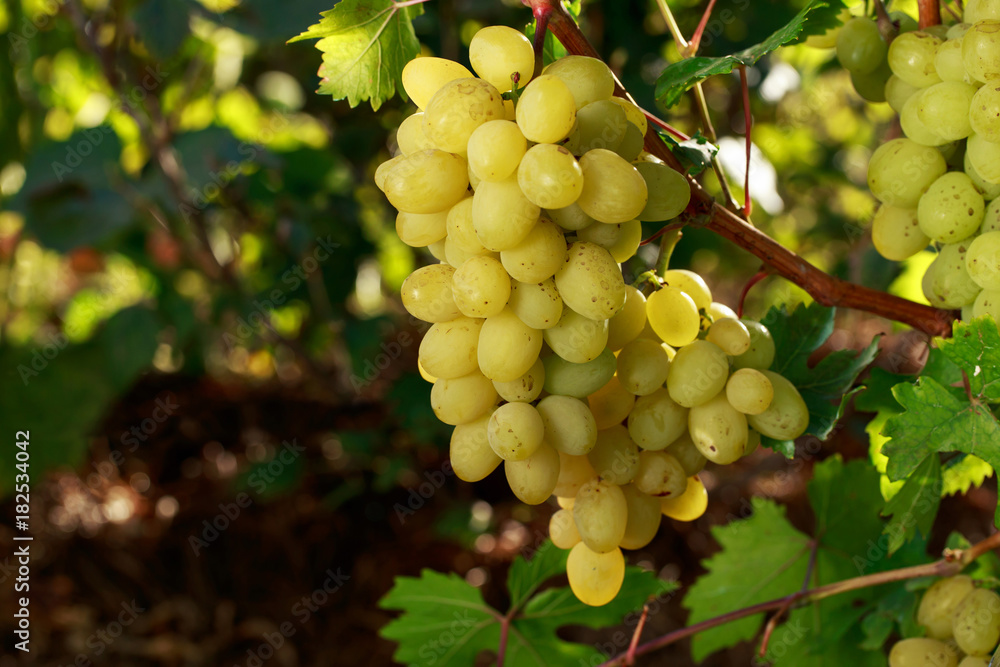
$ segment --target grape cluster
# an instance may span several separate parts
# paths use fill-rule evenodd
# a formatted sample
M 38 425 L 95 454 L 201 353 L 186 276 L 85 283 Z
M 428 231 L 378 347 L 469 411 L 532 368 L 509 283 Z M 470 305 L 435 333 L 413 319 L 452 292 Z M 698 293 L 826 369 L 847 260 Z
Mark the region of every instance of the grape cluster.
M 927 637 L 905 639 L 898 642 L 892 648 L 889 659 L 889 667 L 987 667 L 992 653 L 1000 640 L 1000 596 L 991 590 L 976 588 L 972 579 L 964 574 L 940 579 L 926 591 L 918 607 L 917 621 L 926 631 Z
M 613 97 L 614 76 L 603 62 L 573 55 L 554 62 L 533 79 L 534 51 L 525 36 L 507 27 L 487 27 L 478 32 L 470 43 L 470 60 L 478 78 L 458 63 L 432 57 L 417 58 L 403 69 L 403 86 L 420 110 L 402 121 L 396 138 L 400 153 L 378 167 L 374 179 L 398 212 L 396 230 L 405 244 L 426 248 L 440 262 L 416 270 L 403 282 L 402 303 L 411 315 L 432 324 L 420 344 L 418 360 L 423 377 L 432 383 L 431 404 L 438 419 L 454 427 L 449 450 L 455 475 L 469 482 L 483 479 L 502 464 L 510 487 L 520 501 L 537 505 L 556 495 L 560 508 L 549 522 L 552 541 L 569 552 L 568 573 L 571 589 L 585 604 L 603 605 L 615 597 L 623 581 L 625 564 L 621 549 L 640 549 L 652 540 L 663 516 L 690 522 L 706 511 L 707 493 L 697 474 L 708 461 L 729 464 L 757 447 L 761 434 L 788 440 L 803 434 L 810 418 L 804 401 L 789 380 L 769 370 L 776 350 L 768 329 L 715 302 L 705 281 L 692 271 L 672 270 L 642 284 L 650 294 L 625 283 L 619 264 L 635 255 L 641 240 L 641 222 L 674 219 L 691 200 L 687 179 L 642 150 L 647 119 L 627 100 Z
M 876 149 L 869 163 L 868 186 L 881 204 L 872 223 L 872 239 L 877 252 L 889 259 L 902 262 L 933 243 L 938 252 L 923 278 L 923 293 L 934 307 L 962 310 L 963 319 L 988 315 L 1000 321 L 1000 96 L 1000 0 L 974 0 L 966 4 L 963 23 L 913 31 L 911 18 L 891 44 L 886 47 L 873 20 L 861 17 L 849 20 L 837 36 L 837 54 L 865 99 L 887 102 L 899 114 L 903 137 L 891 140 Z M 879 79 L 888 72 L 881 95 L 868 94 L 878 86 L 859 83 L 859 76 L 875 76 Z

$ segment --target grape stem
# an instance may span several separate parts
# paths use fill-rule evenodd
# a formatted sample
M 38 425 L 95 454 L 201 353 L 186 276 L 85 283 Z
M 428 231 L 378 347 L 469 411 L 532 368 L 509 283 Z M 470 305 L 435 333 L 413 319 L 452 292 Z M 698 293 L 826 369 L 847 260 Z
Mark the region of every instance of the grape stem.
M 929 576 L 947 577 L 957 574 L 969 564 L 988 551 L 1000 548 L 1000 531 L 964 550 L 946 550 L 942 558 L 931 563 L 881 572 L 840 581 L 807 590 L 801 590 L 786 596 L 727 613 L 672 632 L 639 646 L 635 651 L 634 655 L 643 655 L 703 631 L 758 614 L 818 601 L 842 593 L 894 582 Z M 615 667 L 622 664 L 626 655 L 618 655 L 603 663 L 598 667 Z
M 692 189 L 691 203 L 679 219 L 690 224 L 702 225 L 758 257 L 778 274 L 803 288 L 821 305 L 861 310 L 909 325 L 932 336 L 949 336 L 955 314 L 845 281 L 829 275 L 754 227 L 743 217 L 721 205 L 695 181 L 688 179 Z M 540 7 L 552 8 L 548 27 L 571 54 L 600 58 L 599 54 L 587 40 L 572 17 L 557 0 L 521 0 L 535 11 Z M 652 125 L 645 135 L 645 149 L 679 172 L 686 173 L 683 167 Z M 616 77 L 616 94 L 633 101 Z
M 752 117 L 749 94 L 747 74 L 745 65 L 740 65 L 739 68 L 745 123 L 745 140 L 746 162 L 744 189 L 744 204 L 742 213 L 744 218 L 749 221 L 752 211 L 752 203 L 750 189 L 750 181 L 752 146 L 752 140 L 751 136 L 752 128 Z
M 737 316 L 741 318 L 743 317 L 745 302 L 746 298 L 753 287 L 771 274 L 767 266 L 762 266 L 747 282 L 741 291 L 737 305 Z
M 697 53 L 705 28 L 713 10 L 716 0 L 710 0 L 702 17 L 689 43 L 685 53 L 682 54 L 687 57 L 692 56 Z
M 647 602 L 643 607 L 641 615 L 634 632 L 629 647 L 628 652 L 625 657 L 625 665 L 633 665 L 635 658 L 635 652 L 638 646 L 638 642 L 648 617 L 649 607 Z
M 874 4 L 877 20 L 877 25 L 881 35 L 887 44 L 891 44 L 892 40 L 898 35 L 898 28 L 888 13 L 883 0 L 875 0 Z
M 919 26 L 922 29 L 931 26 L 941 24 L 940 4 L 940 0 L 918 0 Z
M 790 596 L 786 603 L 779 607 L 775 614 L 768 620 L 765 629 L 758 652 L 758 656 L 763 659 L 766 655 L 767 649 L 771 637 L 782 617 L 788 612 L 792 605 L 792 600 Z M 800 591 L 804 592 L 808 590 L 810 580 L 814 571 L 818 551 L 819 543 L 815 538 L 809 541 L 810 554 L 805 577 Z

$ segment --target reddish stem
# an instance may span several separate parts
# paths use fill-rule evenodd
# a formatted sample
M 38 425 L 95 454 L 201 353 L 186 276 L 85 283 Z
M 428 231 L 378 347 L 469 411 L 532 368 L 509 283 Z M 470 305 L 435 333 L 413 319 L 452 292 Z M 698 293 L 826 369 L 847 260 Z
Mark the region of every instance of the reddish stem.
M 509 632 L 512 619 L 510 615 L 508 614 L 501 619 L 501 626 L 499 644 L 497 652 L 497 667 L 503 667 L 505 658 L 505 653 L 508 641 Z
M 940 4 L 940 0 L 918 0 L 919 22 L 919 27 L 922 29 L 931 26 L 941 24 Z
M 543 3 L 539 3 L 532 6 L 533 15 L 535 20 L 535 31 L 533 44 L 535 60 L 534 67 L 533 78 L 538 77 L 541 73 L 544 63 L 544 44 L 549 21 L 553 13 L 553 8 L 551 4 Z
M 686 56 L 692 56 L 696 54 L 700 45 L 700 42 L 706 26 L 715 4 L 716 0 L 710 0 L 710 1 L 691 39 L 686 50 Z
M 751 112 L 746 67 L 740 64 L 739 68 L 743 101 L 745 124 L 746 164 L 744 190 L 745 198 L 744 203 L 743 214 L 748 220 L 752 211 L 752 204 L 750 190 L 750 172 L 752 148 L 752 140 L 751 136 L 752 128 L 752 116 Z
M 753 287 L 771 274 L 767 267 L 763 267 L 749 279 L 743 288 L 739 297 L 737 312 L 738 317 L 742 318 L 743 316 L 745 300 L 748 294 Z
M 642 108 L 642 113 L 646 116 L 647 120 L 655 124 L 682 141 L 690 140 L 692 138 L 663 120 L 654 115 L 650 112 Z
M 635 660 L 635 652 L 638 646 L 638 642 L 647 619 L 649 610 L 648 603 L 643 605 L 642 613 L 636 627 L 631 640 L 630 645 L 625 657 L 625 665 L 633 665 Z
M 672 223 L 661 228 L 655 232 L 648 238 L 640 242 L 640 245 L 646 245 L 658 239 L 667 233 L 687 226 L 686 223 Z

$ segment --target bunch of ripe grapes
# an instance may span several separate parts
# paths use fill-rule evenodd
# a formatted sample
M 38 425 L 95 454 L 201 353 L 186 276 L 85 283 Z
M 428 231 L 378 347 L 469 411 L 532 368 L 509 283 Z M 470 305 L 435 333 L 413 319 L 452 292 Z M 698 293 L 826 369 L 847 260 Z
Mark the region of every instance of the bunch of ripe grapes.
M 896 643 L 891 650 L 889 661 L 890 667 L 988 667 L 991 655 L 1000 640 L 1000 596 L 990 590 L 975 587 L 972 579 L 964 574 L 939 580 L 926 591 L 918 608 L 917 621 L 926 631 L 927 637 L 905 639 Z
M 449 448 L 453 470 L 463 481 L 480 481 L 502 464 L 511 490 L 523 503 L 540 504 L 555 495 L 561 508 L 551 517 L 550 534 L 557 547 L 569 549 L 568 576 L 572 590 L 583 603 L 602 606 L 617 596 L 626 564 L 621 549 L 640 549 L 652 540 L 664 515 L 680 521 L 695 521 L 707 508 L 707 490 L 696 474 L 710 461 L 727 465 L 757 448 L 762 435 L 787 441 L 804 433 L 810 420 L 806 404 L 792 383 L 770 370 L 776 351 L 769 329 L 714 301 L 707 283 L 692 271 L 668 270 L 633 287 L 625 283 L 620 265 L 635 254 L 641 242 L 641 221 L 667 221 L 688 206 L 692 190 L 685 177 L 642 150 L 647 117 L 630 101 L 614 96 L 614 76 L 601 60 L 576 56 L 563 57 L 532 78 L 536 56 L 527 37 L 508 27 L 487 27 L 476 33 L 468 51 L 476 76 L 459 63 L 427 56 L 409 62 L 402 74 L 404 89 L 419 110 L 401 122 L 397 136 L 398 154 L 378 167 L 375 182 L 398 212 L 396 230 L 406 245 L 425 248 L 439 261 L 414 271 L 402 285 L 402 303 L 411 315 L 432 324 L 419 346 L 419 370 L 432 385 L 431 404 L 438 419 L 455 427 Z
M 923 293 L 934 307 L 962 310 L 963 319 L 988 315 L 1000 321 L 1000 95 L 1000 0 L 973 0 L 965 4 L 963 22 L 949 26 L 939 25 L 918 31 L 912 17 L 897 16 L 900 32 L 887 46 L 875 21 L 864 17 L 851 18 L 836 35 L 837 54 L 863 98 L 876 102 L 886 101 L 899 115 L 903 137 L 890 140 L 876 150 L 869 163 L 868 186 L 882 204 L 873 219 L 872 236 L 875 249 L 888 260 L 903 261 L 933 244 L 938 254 L 923 277 Z

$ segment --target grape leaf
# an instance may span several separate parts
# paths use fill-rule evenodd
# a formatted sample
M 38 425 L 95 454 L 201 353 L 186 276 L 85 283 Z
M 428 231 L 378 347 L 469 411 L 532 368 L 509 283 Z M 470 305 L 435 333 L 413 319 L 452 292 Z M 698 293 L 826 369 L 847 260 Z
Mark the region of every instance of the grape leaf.
M 395 94 L 397 87 L 402 97 L 407 98 L 400 82 L 403 67 L 419 53 L 420 48 L 411 21 L 423 11 L 420 4 L 402 7 L 392 0 L 341 0 L 331 10 L 321 13 L 322 20 L 288 42 L 294 42 L 307 39 L 319 39 L 316 46 L 323 54 L 323 62 L 318 73 L 321 78 L 319 93 L 331 95 L 335 99 L 347 99 L 352 108 L 364 101 L 369 101 L 374 111 Z
M 937 339 L 935 342 L 940 351 L 959 368 L 965 370 L 968 375 L 971 393 L 990 401 L 1000 401 L 1000 332 L 995 321 L 989 317 L 982 317 L 970 322 L 955 321 L 953 328 L 953 336 L 949 339 Z
M 906 480 L 902 488 L 886 503 L 881 516 L 892 516 L 882 533 L 889 538 L 888 553 L 892 554 L 913 538 L 918 527 L 924 537 L 928 536 L 939 507 L 943 487 L 941 464 L 937 454 L 930 454 Z
M 671 135 L 664 133 L 659 134 L 685 169 L 685 173 L 692 176 L 696 176 L 711 166 L 712 159 L 719 152 L 719 147 L 709 141 L 698 131 L 689 139 L 679 143 Z
M 654 574 L 633 566 L 627 567 L 622 589 L 613 601 L 603 607 L 591 607 L 579 602 L 568 587 L 551 588 L 536 594 L 537 588 L 553 576 L 564 573 L 567 553 L 546 541 L 529 562 L 519 556 L 512 565 L 508 577 L 508 587 L 515 612 L 510 627 L 506 652 L 508 664 L 538 667 L 567 663 L 598 664 L 607 658 L 593 646 L 568 642 L 557 636 L 557 629 L 568 624 L 597 628 L 618 624 L 628 614 L 638 615 L 647 599 L 671 594 L 677 587 L 677 583 L 660 580 Z M 482 651 L 495 652 L 499 645 L 502 614 L 486 604 L 480 591 L 455 574 L 443 574 L 424 569 L 419 577 L 397 577 L 391 590 L 379 603 L 382 608 L 402 610 L 403 614 L 381 629 L 382 636 L 400 643 L 394 656 L 397 661 L 409 664 L 463 667 L 474 663 Z
M 964 494 L 973 486 L 977 487 L 982 485 L 984 481 L 993 474 L 993 467 L 978 457 L 969 455 L 960 454 L 943 463 L 941 497 L 959 494 Z
M 786 44 L 794 42 L 804 35 L 813 33 L 803 31 L 813 13 L 825 9 L 829 10 L 834 4 L 838 13 L 843 4 L 826 0 L 814 0 L 795 16 L 792 20 L 761 43 L 731 55 L 720 57 L 694 57 L 685 59 L 667 66 L 659 76 L 656 86 L 656 99 L 668 108 L 678 103 L 683 93 L 696 84 L 713 75 L 728 74 L 739 65 L 752 66 L 765 55 Z M 822 32 L 826 29 L 817 27 L 818 32 Z
M 697 580 L 685 597 L 684 604 L 691 612 L 689 624 L 798 591 L 805 581 L 813 540 L 817 545 L 816 558 L 809 585 L 820 585 L 858 575 L 858 557 L 867 566 L 882 566 L 885 554 L 871 554 L 871 543 L 878 538 L 882 528 L 876 512 L 883 502 L 878 490 L 877 475 L 864 460 L 844 464 L 839 457 L 832 457 L 814 467 L 814 478 L 809 487 L 809 497 L 816 516 L 815 537 L 811 539 L 793 527 L 785 517 L 783 508 L 768 499 L 753 498 L 754 513 L 750 518 L 712 529 L 713 535 L 722 547 L 721 551 L 702 563 L 709 572 Z M 789 632 L 789 645 L 802 643 L 803 636 L 834 638 L 846 634 L 859 617 L 854 601 L 868 598 L 870 591 L 860 591 L 850 595 L 834 596 L 791 614 L 787 625 L 777 637 Z M 756 636 L 764 615 L 756 615 L 699 633 L 692 641 L 692 651 L 697 662 L 709 654 Z M 805 662 L 787 664 L 822 664 Z
M 833 333 L 835 310 L 814 303 L 807 306 L 799 304 L 790 314 L 785 307 L 772 308 L 762 320 L 771 332 L 778 353 L 770 369 L 784 376 L 796 386 L 810 410 L 810 422 L 806 432 L 822 440 L 828 437 L 843 413 L 849 398 L 860 389 L 851 390 L 859 374 L 874 360 L 878 353 L 878 337 L 856 354 L 853 350 L 837 350 L 827 355 L 813 367 L 808 367 L 809 356 Z M 794 442 L 761 438 L 765 445 L 788 456 L 794 453 Z

